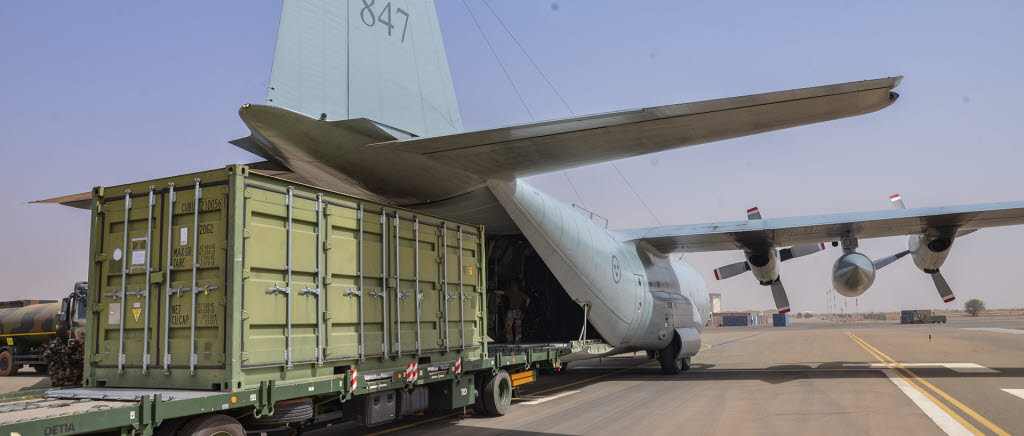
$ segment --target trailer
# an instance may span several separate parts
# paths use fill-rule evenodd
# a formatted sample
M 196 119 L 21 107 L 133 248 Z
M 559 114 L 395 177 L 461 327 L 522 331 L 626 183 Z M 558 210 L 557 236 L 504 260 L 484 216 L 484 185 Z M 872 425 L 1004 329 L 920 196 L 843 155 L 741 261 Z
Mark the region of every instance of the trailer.
M 225 434 L 243 434 L 244 428 L 292 427 L 299 430 L 312 422 L 341 418 L 367 426 L 381 425 L 424 410 L 449 410 L 472 406 L 479 415 L 504 415 L 519 386 L 535 381 L 539 370 L 560 368 L 560 358 L 585 345 L 487 349 L 484 228 L 385 205 L 260 173 L 240 164 L 222 169 L 93 190 L 90 248 L 85 379 L 82 387 L 32 392 L 0 400 L 0 434 L 38 434 L 57 435 L 102 432 L 114 434 L 188 434 L 221 431 Z

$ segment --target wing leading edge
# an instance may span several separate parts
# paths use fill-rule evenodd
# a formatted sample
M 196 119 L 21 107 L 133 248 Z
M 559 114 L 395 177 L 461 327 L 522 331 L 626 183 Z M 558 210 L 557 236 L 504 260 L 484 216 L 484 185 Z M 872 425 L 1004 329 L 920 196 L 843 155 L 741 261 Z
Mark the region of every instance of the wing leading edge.
M 768 219 L 620 230 L 616 232 L 622 240 L 644 240 L 663 253 L 721 251 L 767 246 L 781 246 L 833 241 L 838 241 L 848 232 L 857 238 L 872 238 L 941 232 L 955 235 L 957 231 L 974 230 L 983 228 L 1024 224 L 1024 201 L 1015 202 L 893 210 Z

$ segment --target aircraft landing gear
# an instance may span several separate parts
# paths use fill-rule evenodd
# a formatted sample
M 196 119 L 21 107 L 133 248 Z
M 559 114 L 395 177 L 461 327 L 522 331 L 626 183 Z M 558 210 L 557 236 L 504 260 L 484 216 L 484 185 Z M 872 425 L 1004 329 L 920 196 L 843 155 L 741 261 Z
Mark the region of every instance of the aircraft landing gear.
M 677 336 L 669 346 L 659 352 L 659 362 L 664 373 L 672 375 L 679 374 L 680 372 L 689 370 L 691 366 L 691 362 L 690 357 L 684 357 L 680 356 L 680 342 Z

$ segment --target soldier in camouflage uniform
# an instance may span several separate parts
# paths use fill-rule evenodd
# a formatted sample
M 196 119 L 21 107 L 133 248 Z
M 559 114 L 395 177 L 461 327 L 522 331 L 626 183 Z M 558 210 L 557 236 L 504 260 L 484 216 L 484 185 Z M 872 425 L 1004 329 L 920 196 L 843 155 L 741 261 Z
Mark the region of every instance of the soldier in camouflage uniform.
M 43 355 L 47 362 L 47 372 L 51 382 L 51 386 L 56 387 L 64 386 L 67 382 L 67 369 L 69 365 L 69 357 L 68 348 L 65 343 L 66 341 L 66 332 L 63 336 L 59 331 L 57 337 L 52 341 L 45 351 Z
M 80 328 L 75 331 L 75 341 L 68 346 L 68 361 L 66 385 L 81 385 L 83 380 L 84 362 L 84 349 L 85 333 L 84 329 Z

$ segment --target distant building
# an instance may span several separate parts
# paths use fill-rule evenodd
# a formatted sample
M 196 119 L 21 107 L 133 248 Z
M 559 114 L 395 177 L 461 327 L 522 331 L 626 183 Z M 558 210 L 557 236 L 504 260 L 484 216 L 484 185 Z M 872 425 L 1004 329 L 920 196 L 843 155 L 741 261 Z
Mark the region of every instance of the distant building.
M 721 293 L 711 293 L 710 296 L 711 308 L 711 312 L 717 313 L 722 311 Z

